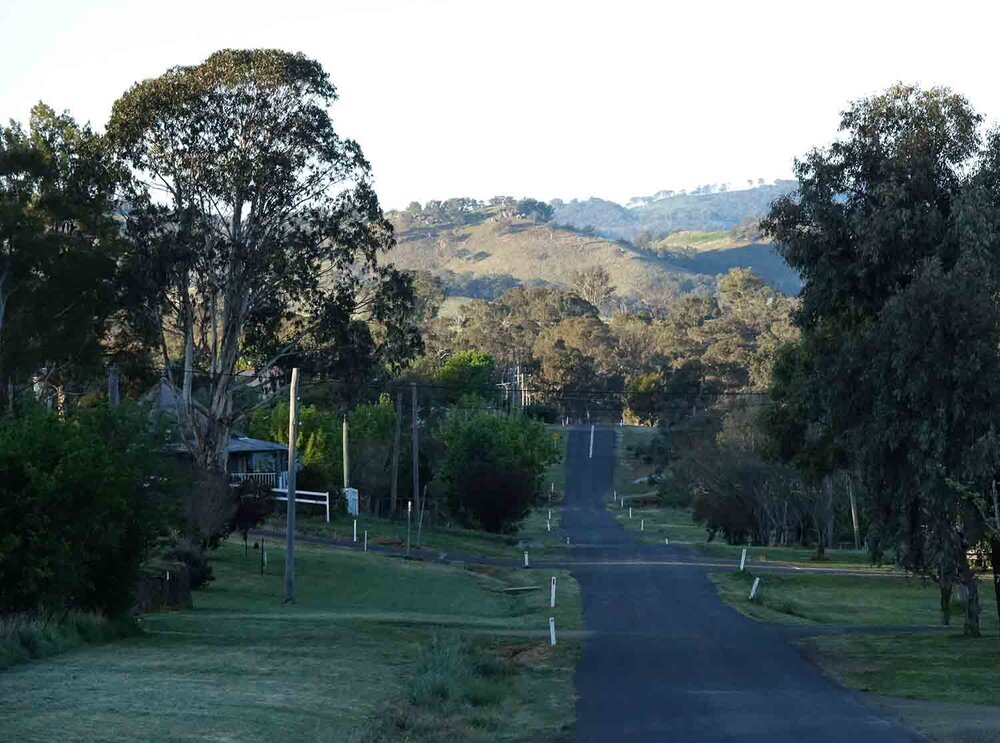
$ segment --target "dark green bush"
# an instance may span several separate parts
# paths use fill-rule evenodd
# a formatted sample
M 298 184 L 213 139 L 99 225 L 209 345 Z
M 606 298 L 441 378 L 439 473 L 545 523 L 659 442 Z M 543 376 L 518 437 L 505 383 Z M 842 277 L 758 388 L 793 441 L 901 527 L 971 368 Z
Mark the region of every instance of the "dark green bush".
M 0 612 L 59 612 L 72 608 L 120 617 L 131 605 L 141 565 L 168 524 L 171 505 L 171 477 L 163 432 L 152 429 L 146 411 L 124 404 L 114 409 L 103 406 L 82 410 L 66 420 L 37 410 L 1 419 L 0 428 Z
M 555 438 L 538 422 L 521 415 L 501 416 L 473 407 L 451 409 L 447 418 L 439 428 L 437 438 L 444 452 L 435 472 L 437 484 L 445 493 L 449 510 L 464 525 L 498 533 L 511 528 L 525 517 L 537 495 L 541 478 L 547 466 L 558 459 L 559 453 Z
M 208 561 L 208 548 L 199 541 L 186 538 L 181 538 L 170 548 L 166 556 L 168 559 L 180 562 L 188 567 L 190 583 L 192 589 L 203 587 L 214 579 L 213 571 Z

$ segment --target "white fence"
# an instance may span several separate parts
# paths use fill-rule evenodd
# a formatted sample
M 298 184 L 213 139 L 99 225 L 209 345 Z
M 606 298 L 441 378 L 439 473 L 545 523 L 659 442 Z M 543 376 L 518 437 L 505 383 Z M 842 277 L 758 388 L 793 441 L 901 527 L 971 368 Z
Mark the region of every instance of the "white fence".
M 230 484 L 239 484 L 247 481 L 260 483 L 271 486 L 272 488 L 287 489 L 287 472 L 251 472 L 247 473 L 230 473 Z
M 330 520 L 330 496 L 329 492 L 304 491 L 296 489 L 296 504 L 303 503 L 321 505 L 325 505 L 325 519 L 328 524 Z M 288 502 L 288 493 L 287 489 L 279 488 L 273 488 L 274 496 L 275 500 L 284 501 Z

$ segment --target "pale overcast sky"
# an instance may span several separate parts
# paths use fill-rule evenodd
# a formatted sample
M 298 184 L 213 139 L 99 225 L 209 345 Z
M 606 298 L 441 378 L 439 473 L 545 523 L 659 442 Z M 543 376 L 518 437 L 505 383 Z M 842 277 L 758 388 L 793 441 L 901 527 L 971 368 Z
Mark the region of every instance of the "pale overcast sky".
M 796 1 L 561 1 L 332 0 L 126 2 L 121 0 L 0 0 L 0 119 L 25 119 L 31 105 L 40 99 L 102 129 L 114 100 L 134 81 L 158 75 L 172 65 L 197 63 L 218 48 L 275 47 L 304 52 L 322 62 L 342 95 L 332 111 L 339 131 L 358 140 L 373 166 L 376 186 L 386 207 L 453 196 L 528 195 L 544 199 L 598 196 L 619 201 L 661 190 L 789 176 L 793 157 L 832 138 L 840 112 L 849 100 L 875 92 L 898 80 L 952 86 L 994 121 L 1000 114 L 996 35 L 1000 11 L 996 2 Z

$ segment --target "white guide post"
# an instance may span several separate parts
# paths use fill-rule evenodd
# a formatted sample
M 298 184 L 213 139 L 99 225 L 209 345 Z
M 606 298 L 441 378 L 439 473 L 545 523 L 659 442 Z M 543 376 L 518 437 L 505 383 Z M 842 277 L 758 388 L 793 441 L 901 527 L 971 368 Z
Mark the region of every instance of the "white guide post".
M 367 552 L 368 531 L 366 529 L 364 532 L 363 551 Z
M 591 428 L 590 437 L 589 454 L 589 458 L 593 457 L 594 438 L 595 430 L 595 424 L 592 424 Z
M 633 510 L 631 506 L 629 508 L 629 519 L 632 519 L 633 514 Z
M 641 532 L 644 531 L 644 518 L 640 520 L 640 530 Z
M 353 542 L 357 542 L 358 541 L 357 530 L 357 519 L 353 519 Z
M 752 601 L 755 597 L 760 581 L 760 577 L 756 577 L 752 585 L 749 596 L 748 600 Z
M 552 576 L 550 582 L 550 608 L 554 608 L 556 603 L 556 589 L 557 581 L 555 576 Z
M 412 500 L 408 501 L 407 512 L 407 531 L 406 550 L 406 554 L 409 555 L 410 553 L 410 540 L 411 530 L 412 508 Z
M 665 538 L 665 545 L 669 545 L 669 538 Z
M 551 532 L 551 521 L 549 520 L 548 519 L 546 523 L 547 525 L 547 531 L 550 532 Z
M 556 637 L 555 622 L 554 617 L 549 617 L 550 641 L 550 645 L 555 647 L 556 643 Z
M 524 567 L 527 568 L 529 567 L 529 554 L 527 550 L 525 550 L 523 554 L 524 556 Z
M 568 535 L 566 538 L 566 545 L 569 546 L 570 544 L 570 538 Z
M 739 571 L 744 573 L 745 569 L 745 565 L 747 554 L 747 549 L 743 547 L 741 555 Z

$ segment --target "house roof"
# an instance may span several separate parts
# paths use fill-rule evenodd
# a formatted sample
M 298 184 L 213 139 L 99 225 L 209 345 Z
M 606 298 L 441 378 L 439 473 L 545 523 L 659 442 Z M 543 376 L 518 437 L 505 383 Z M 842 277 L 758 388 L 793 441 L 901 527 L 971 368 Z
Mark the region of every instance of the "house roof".
M 287 451 L 287 446 L 279 443 L 251 438 L 234 434 L 231 438 L 229 444 L 229 453 L 246 452 Z
M 143 399 L 152 405 L 156 411 L 167 416 L 174 421 L 178 421 L 178 411 L 180 404 L 179 395 L 166 379 L 161 379 L 159 383 L 146 394 Z M 246 437 L 237 432 L 233 432 L 231 436 L 228 449 L 229 453 L 250 452 L 287 451 L 287 446 L 279 443 Z M 203 420 L 207 413 L 203 405 L 194 400 L 195 415 Z M 178 444 L 179 448 L 184 448 L 182 444 Z

